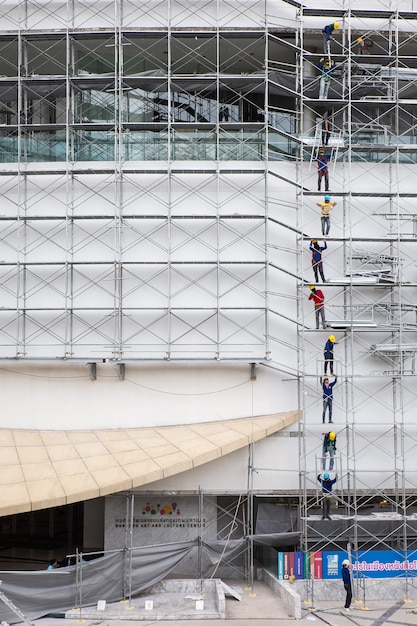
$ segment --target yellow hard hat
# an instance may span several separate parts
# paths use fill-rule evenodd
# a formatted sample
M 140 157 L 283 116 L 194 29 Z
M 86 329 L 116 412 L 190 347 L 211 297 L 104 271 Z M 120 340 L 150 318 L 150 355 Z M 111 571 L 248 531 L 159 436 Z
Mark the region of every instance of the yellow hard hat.
M 335 29 L 338 29 L 339 25 L 339 24 L 338 22 L 334 22 L 333 26 L 334 26 Z
M 310 285 L 310 290 L 314 290 L 315 288 L 315 286 L 314 285 Z
M 312 239 L 312 241 L 311 239 L 312 243 L 316 243 L 317 241 L 317 239 Z
M 336 436 L 336 433 L 332 431 L 329 434 L 330 441 L 331 439 L 332 441 L 335 440 Z
M 360 36 L 357 40 L 357 43 L 362 43 L 363 42 L 363 38 L 361 37 Z
M 334 335 L 330 335 L 328 338 L 332 343 L 336 342 L 336 339 Z

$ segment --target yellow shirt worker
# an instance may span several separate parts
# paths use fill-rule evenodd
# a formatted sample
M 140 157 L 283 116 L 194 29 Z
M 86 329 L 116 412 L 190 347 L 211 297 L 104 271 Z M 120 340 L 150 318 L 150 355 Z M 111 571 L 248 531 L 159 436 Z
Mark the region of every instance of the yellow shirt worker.
M 330 215 L 332 208 L 338 204 L 334 201 L 332 201 L 330 196 L 326 195 L 323 202 L 318 202 L 316 206 L 319 206 L 321 210 L 321 216 L 322 234 L 325 236 L 329 234 L 330 230 Z

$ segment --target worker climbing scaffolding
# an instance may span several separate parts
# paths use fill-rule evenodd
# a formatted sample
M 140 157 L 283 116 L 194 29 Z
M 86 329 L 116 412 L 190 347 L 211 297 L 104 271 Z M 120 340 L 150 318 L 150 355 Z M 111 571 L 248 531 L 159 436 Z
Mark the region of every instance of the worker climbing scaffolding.
M 322 32 L 323 46 L 323 50 L 324 54 L 328 56 L 330 62 L 331 57 L 330 42 L 333 38 L 333 32 L 339 28 L 339 22 L 334 22 L 323 27 Z
M 337 435 L 333 430 L 324 434 L 323 442 L 322 455 L 322 469 L 326 471 L 326 458 L 328 453 L 330 458 L 329 465 L 329 471 L 332 471 L 334 466 L 334 457 L 336 453 L 336 441 Z

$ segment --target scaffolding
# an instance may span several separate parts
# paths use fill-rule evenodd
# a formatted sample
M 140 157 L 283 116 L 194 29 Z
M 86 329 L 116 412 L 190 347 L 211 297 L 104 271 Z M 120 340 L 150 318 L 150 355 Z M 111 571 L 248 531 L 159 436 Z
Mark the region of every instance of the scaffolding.
M 200 360 L 260 361 L 269 359 L 268 318 L 268 281 L 266 188 L 267 158 L 264 151 L 267 131 L 263 101 L 267 72 L 265 61 L 265 13 L 263 1 L 230 4 L 216 1 L 186 4 L 172 0 L 136 5 L 124 0 L 104 0 L 88 5 L 70 0 L 42 3 L 20 0 L 11 7 L 4 1 L 5 28 L 0 41 L 0 82 L 2 89 L 0 112 L 0 167 L 5 198 L 2 211 L 0 346 L 2 359 L 64 359 L 129 361 Z
M 414 135 L 416 118 L 415 61 L 410 49 L 416 38 L 416 13 L 385 9 L 361 11 L 352 4 L 350 8 L 327 10 L 299 7 L 296 60 L 299 93 L 298 110 L 301 143 L 298 173 L 296 237 L 298 253 L 298 293 L 303 324 L 298 325 L 299 368 L 299 400 L 305 414 L 300 449 L 300 510 L 304 550 L 344 550 L 357 556 L 360 551 L 387 549 L 408 555 L 416 549 L 415 518 L 415 466 L 410 452 L 415 445 L 415 411 L 417 396 L 414 385 L 416 325 L 414 318 L 415 268 L 414 218 L 416 198 L 406 178 L 415 171 L 416 156 Z M 324 254 L 326 284 L 315 284 L 326 294 L 326 329 L 316 331 L 306 296 L 313 273 L 306 256 L 310 237 L 320 238 L 314 163 L 320 145 L 329 156 L 330 196 L 338 203 L 331 216 L 331 232 L 326 238 L 328 248 Z M 336 431 L 340 447 L 331 477 L 335 478 L 332 521 L 321 521 L 321 491 L 317 476 L 323 473 L 321 454 L 323 435 L 330 430 Z M 334 424 L 321 423 L 321 379 L 324 370 L 322 352 L 328 334 L 336 334 L 335 361 Z M 324 25 L 337 20 L 340 26 L 329 43 L 329 55 L 335 62 L 327 100 L 318 98 L 318 76 L 314 69 L 320 57 L 317 24 Z M 366 52 L 358 44 L 359 37 L 368 43 Z M 357 577 L 357 594 L 365 581 Z M 410 582 L 406 574 L 406 598 Z M 325 117 L 331 125 L 324 128 Z
M 274 491 L 298 497 L 304 549 L 381 546 L 414 550 L 417 472 L 412 458 L 417 439 L 413 416 L 417 403 L 414 379 L 417 344 L 416 197 L 413 182 L 417 161 L 417 66 L 415 58 L 417 19 L 415 12 L 382 6 L 366 11 L 355 8 L 309 9 L 292 0 L 207 0 L 185 3 L 175 0 L 134 3 L 127 0 L 3 2 L 3 29 L 0 39 L 0 171 L 3 193 L 0 251 L 0 359 L 85 361 L 93 379 L 97 362 L 220 361 L 262 363 L 298 382 L 298 403 L 304 417 L 299 426 L 298 483 Z M 337 528 L 320 530 L 317 472 L 322 441 L 321 404 L 322 353 L 327 331 L 315 330 L 311 303 L 307 298 L 312 278 L 308 241 L 320 237 L 317 182 L 317 150 L 322 147 L 329 158 L 330 195 L 336 199 L 324 260 L 327 280 L 323 287 L 329 333 L 337 333 L 334 412 L 340 451 L 337 463 Z M 327 51 L 334 64 L 326 98 L 319 97 L 323 25 L 335 20 L 341 25 Z M 391 516 L 389 531 L 376 529 L 377 512 Z M 260 481 L 248 489 L 248 509 L 252 517 L 251 498 Z

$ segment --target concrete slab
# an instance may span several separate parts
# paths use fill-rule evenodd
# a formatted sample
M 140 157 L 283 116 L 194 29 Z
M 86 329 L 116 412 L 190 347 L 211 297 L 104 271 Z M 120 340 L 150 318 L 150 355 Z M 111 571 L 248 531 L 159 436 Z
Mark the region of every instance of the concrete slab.
M 362 603 L 353 601 L 351 613 L 345 613 L 343 609 L 343 603 L 338 601 L 317 602 L 313 610 L 311 606 L 303 603 L 301 620 L 296 620 L 288 616 L 285 609 L 271 589 L 264 582 L 256 581 L 252 587 L 246 586 L 244 581 L 227 579 L 226 583 L 230 586 L 241 591 L 241 602 L 231 598 L 225 598 L 225 619 L 210 619 L 210 626 L 224 626 L 226 622 L 234 623 L 229 626 L 251 626 L 258 621 L 260 626 L 293 626 L 297 621 L 314 626 L 370 626 L 417 626 L 417 602 L 408 602 L 372 601 L 368 602 L 365 610 Z M 201 619 L 190 619 L 184 620 L 180 617 L 174 620 L 168 618 L 156 620 L 149 616 L 146 620 L 131 620 L 140 622 L 140 626 L 154 626 L 157 620 L 159 626 L 176 626 L 184 621 L 186 626 L 201 626 Z M 109 620 L 103 613 L 97 619 L 86 619 L 84 614 L 78 614 L 77 623 L 81 623 L 85 626 L 124 626 L 125 621 L 117 618 Z M 47 617 L 35 621 L 36 626 L 63 626 L 63 619 Z
M 105 603 L 106 598 L 104 596 L 101 602 L 105 607 L 100 609 L 100 602 L 93 606 L 70 610 L 65 613 L 65 619 L 87 620 L 136 621 L 151 620 L 155 621 L 168 620 L 225 620 L 225 598 L 220 579 L 205 580 L 183 579 L 168 579 L 154 585 L 148 590 L 128 600 L 112 603 Z

